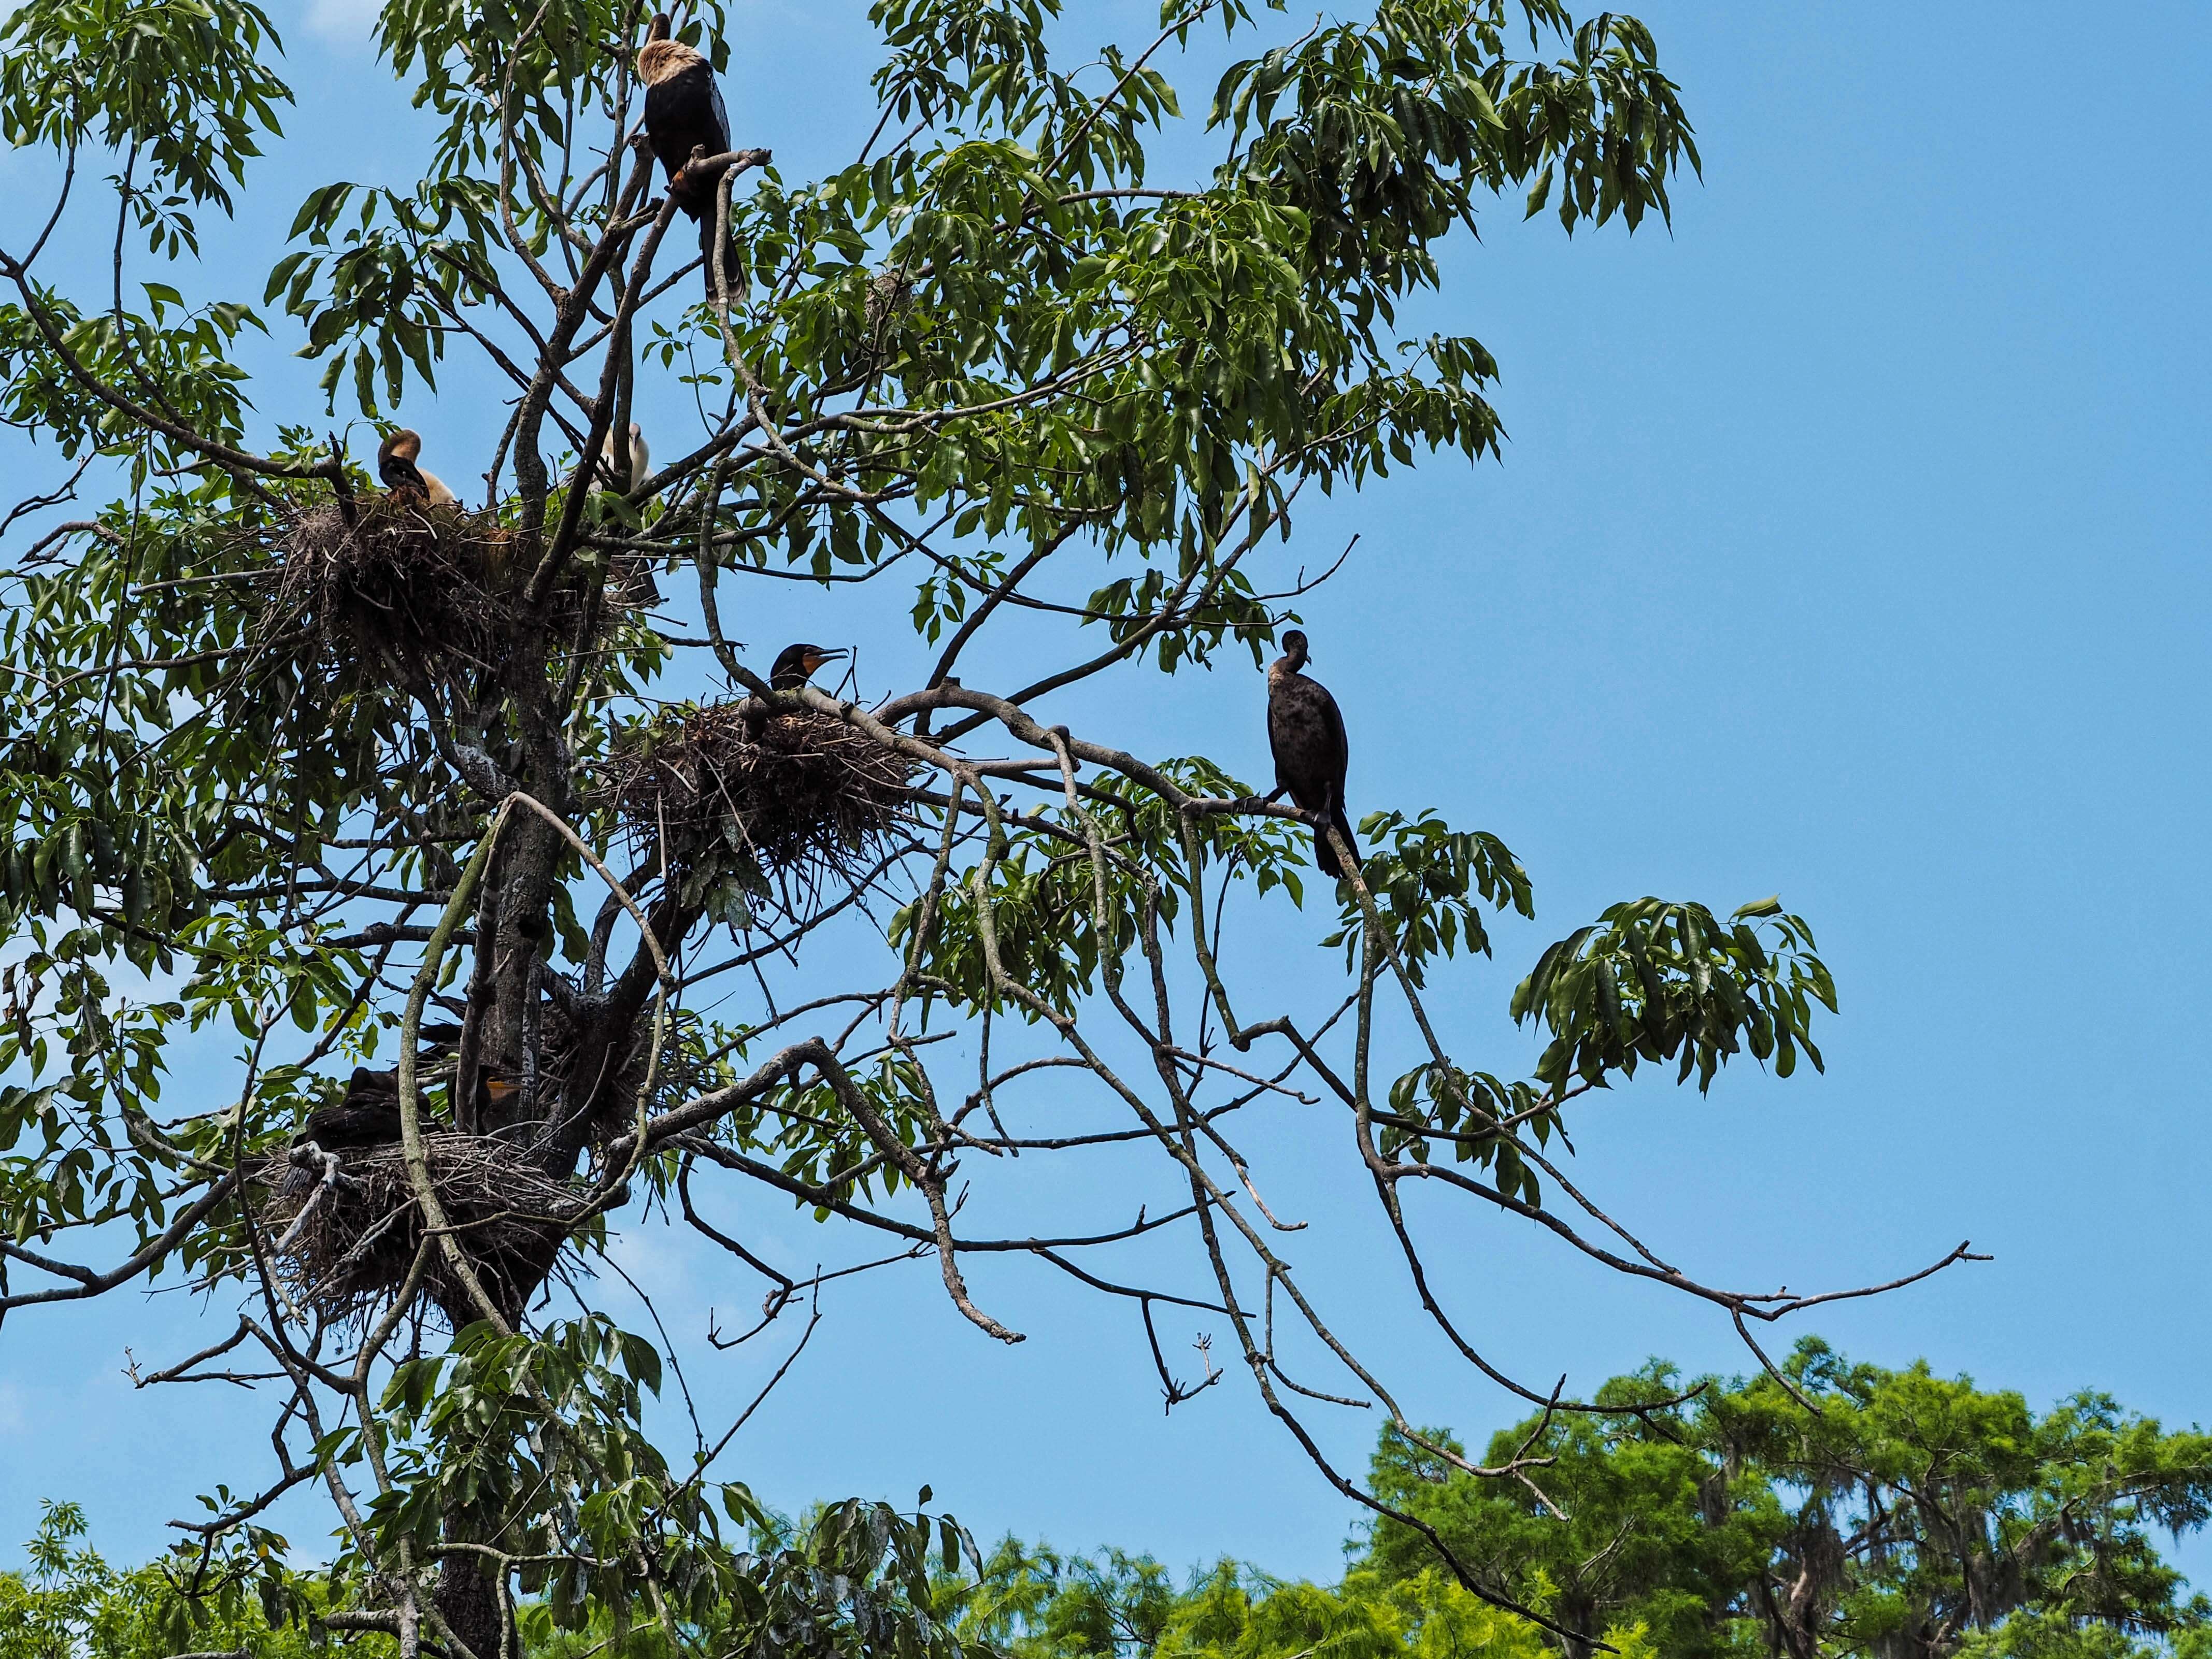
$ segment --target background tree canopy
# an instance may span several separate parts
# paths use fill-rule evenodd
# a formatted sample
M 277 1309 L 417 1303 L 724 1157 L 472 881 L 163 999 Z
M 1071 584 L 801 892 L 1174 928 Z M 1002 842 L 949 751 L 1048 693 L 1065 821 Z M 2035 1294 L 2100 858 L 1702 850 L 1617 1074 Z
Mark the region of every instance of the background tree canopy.
M 1601 1400 L 1671 1402 L 1612 1419 L 1540 1419 L 1500 1431 L 1490 1453 L 1498 1462 L 1534 1437 L 1547 1458 L 1546 1494 L 1474 1479 L 1387 1429 L 1375 1460 L 1374 1490 L 1432 1525 L 1500 1586 L 1637 1659 L 1749 1655 L 1972 1656 L 1974 1659 L 2197 1659 L 2212 1639 L 2212 1601 L 2189 1593 L 2154 1541 L 2203 1528 L 2212 1493 L 2212 1441 L 2194 1430 L 2174 1433 L 2086 1392 L 2039 1418 L 2018 1395 L 1937 1377 L 1923 1362 L 1903 1372 L 1847 1363 L 1817 1339 L 1804 1339 L 1777 1378 L 1705 1379 L 1687 1402 L 1662 1362 L 1605 1385 Z M 1561 1647 L 1578 1657 L 1596 1650 L 1588 1636 L 1559 1637 L 1470 1593 L 1442 1571 L 1425 1536 L 1387 1517 L 1350 1542 L 1350 1570 L 1335 1586 L 1285 1582 L 1226 1559 L 1180 1583 L 1155 1557 L 1114 1549 L 1073 1556 L 1013 1540 L 926 1575 L 923 1606 L 968 1644 L 1011 1659 L 1533 1659 Z M 276 1656 L 306 1651 L 306 1636 L 276 1624 L 234 1586 L 205 1595 L 200 1623 L 173 1579 L 155 1569 L 122 1576 L 69 1540 L 82 1516 L 58 1506 L 33 1546 L 30 1575 L 0 1581 L 0 1611 L 20 1633 L 0 1640 L 0 1659 L 53 1659 L 81 1640 L 93 1659 L 158 1659 L 168 1630 Z M 568 1631 L 543 1604 L 524 1609 L 526 1647 L 548 1658 L 611 1650 L 660 1659 L 672 1651 L 653 1625 L 622 1633 L 605 1607 Z M 832 1506 L 799 1527 L 767 1520 L 757 1533 L 772 1573 L 819 1564 L 857 1512 Z M 725 1649 L 741 1644 L 725 1618 L 711 1634 Z
M 1724 1385 L 1710 1378 L 1686 1401 L 1677 1376 L 1662 1363 L 1606 1384 L 1597 1399 L 1639 1410 L 1613 1418 L 1534 1419 L 1497 1436 L 1492 1458 L 1525 1443 L 1551 1456 L 1542 1492 L 1473 1482 L 1419 1445 L 1386 1435 L 1370 1476 L 1377 1494 L 1435 1526 L 1462 1559 L 1482 1561 L 1501 1584 L 1545 1602 L 1580 1631 L 1634 1625 L 1668 1653 L 1709 1655 L 1747 1648 L 1786 1656 L 2120 1651 L 2139 1639 L 2199 1650 L 2212 1609 L 2160 1555 L 2154 1537 L 2197 1531 L 2212 1511 L 2212 1439 L 2194 1429 L 2170 1434 L 2102 1394 L 2082 1393 L 2039 1418 L 2021 1396 L 1936 1376 L 1924 1362 L 1901 1372 L 1847 1362 L 1817 1339 L 1804 1339 L 1778 1374 Z M 1432 1562 L 1421 1534 L 1387 1517 L 1375 1527 L 1365 1565 L 1388 1581 L 1418 1577 Z
M 5 825 L 0 1309 L 10 1328 L 157 1278 L 213 1293 L 208 1346 L 146 1367 L 148 1386 L 226 1376 L 267 1395 L 273 1460 L 210 1497 L 183 1574 L 374 1642 L 493 1659 L 539 1616 L 568 1629 L 643 1625 L 698 1650 L 837 1640 L 947 1658 L 972 1637 L 931 1611 L 927 1573 L 957 1566 L 952 1522 L 845 1504 L 786 1550 L 748 1547 L 766 1517 L 723 1457 L 744 1419 L 667 1441 L 644 1408 L 681 1370 L 592 1304 L 609 1226 L 689 1225 L 766 1282 L 763 1323 L 801 1324 L 813 1290 L 746 1248 L 747 1206 L 794 1204 L 837 1227 L 840 1273 L 930 1255 L 957 1311 L 991 1338 L 1022 1340 L 969 1293 L 962 1258 L 1018 1255 L 1125 1316 L 1172 1406 L 1224 1373 L 1177 1376 L 1159 1346 L 1158 1309 L 1214 1319 L 1261 1400 L 1337 1487 L 1425 1539 L 1463 1593 L 1563 1638 L 1586 1635 L 1453 1548 L 1445 1528 L 1324 1458 L 1308 1413 L 1376 1409 L 1408 1447 L 1474 1479 L 1541 1481 L 1540 1434 L 1485 1465 L 1413 1423 L 1286 1261 L 1237 1115 L 1325 1102 L 1398 1249 L 1390 1283 L 1477 1368 L 1560 1423 L 1613 1422 L 1621 1400 L 1571 1401 L 1504 1378 L 1462 1334 L 1455 1274 L 1431 1271 L 1406 1188 L 1529 1221 L 1595 1261 L 1710 1303 L 1743 1332 L 1826 1298 L 1705 1285 L 1644 1243 L 1565 1173 L 1574 1103 L 1650 1065 L 1701 1087 L 1743 1054 L 1788 1077 L 1837 994 L 1806 924 L 1772 898 L 1735 908 L 1630 898 L 1540 952 L 1509 1005 L 1547 1043 L 1528 1077 L 1486 1068 L 1423 1000 L 1432 978 L 1490 949 L 1485 913 L 1534 914 L 1531 878 L 1498 838 L 1399 810 L 1361 820 L 1359 866 L 1323 903 L 1333 992 L 1320 1013 L 1264 1009 L 1219 966 L 1232 921 L 1305 900 L 1309 817 L 1200 755 L 1145 758 L 1136 733 L 1048 724 L 1052 693 L 1091 679 L 1256 660 L 1312 581 L 1284 550 L 1302 492 L 1358 487 L 1425 452 L 1492 452 L 1492 357 L 1474 338 L 1401 330 L 1401 307 L 1439 281 L 1438 246 L 1495 199 L 1564 226 L 1644 222 L 1697 151 L 1644 27 L 1551 4 L 1403 0 L 1308 29 L 1234 0 L 1202 0 L 1131 46 L 1074 49 L 1046 4 L 881 0 L 878 121 L 832 175 L 790 182 L 738 112 L 736 152 L 694 163 L 716 190 L 706 281 L 638 137 L 637 9 L 392 3 L 378 23 L 383 57 L 414 88 L 434 165 L 412 191 L 332 180 L 308 195 L 264 278 L 238 297 L 188 306 L 176 276 L 283 137 L 280 44 L 251 3 L 94 7 L 33 1 L 0 33 L 0 123 L 57 161 L 54 204 L 0 245 L 0 405 L 54 466 L 10 514 L 0 593 L 0 822 Z M 817 587 L 824 638 L 867 584 L 908 583 L 921 671 L 874 705 L 773 673 L 774 649 L 735 642 L 758 583 Z M 477 506 L 373 486 L 335 411 L 376 429 L 430 395 L 508 402 Z M 1145 147 L 1182 109 L 1167 70 L 1204 27 L 1241 51 L 1200 117 L 1224 155 L 1209 176 L 1156 180 Z M 1097 1206 L 1052 1237 L 990 1230 L 991 1189 L 1093 1156 Z M 242 342 L 284 329 L 326 368 L 322 407 L 255 410 Z M 310 1482 L 328 1495 L 341 1542 L 328 1574 L 299 1581 L 261 1516 Z M 63 292 L 40 263 L 57 228 L 88 220 L 115 238 L 106 291 Z M 625 445 L 640 374 L 684 378 L 698 429 Z M 1060 665 L 1009 685 L 993 649 L 1016 616 L 1056 628 Z M 172 1075 L 185 1036 L 228 1026 L 243 1044 L 233 1079 Z M 726 19 L 710 4 L 678 28 L 724 62 Z

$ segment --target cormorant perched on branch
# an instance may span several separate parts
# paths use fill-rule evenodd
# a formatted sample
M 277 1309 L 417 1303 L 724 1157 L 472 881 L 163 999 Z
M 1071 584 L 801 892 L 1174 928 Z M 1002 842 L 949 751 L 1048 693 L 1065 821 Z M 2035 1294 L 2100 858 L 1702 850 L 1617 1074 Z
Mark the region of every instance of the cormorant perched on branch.
M 1304 632 L 1292 629 L 1282 635 L 1285 654 L 1268 667 L 1268 732 L 1277 777 L 1276 795 L 1287 791 L 1297 805 L 1309 811 L 1327 814 L 1356 859 L 1357 849 L 1343 804 L 1349 749 L 1341 714 L 1328 689 L 1300 672 L 1309 659 L 1308 641 Z M 1343 877 L 1340 861 L 1326 835 L 1316 831 L 1316 862 L 1322 873 L 1334 880 Z
M 378 453 L 378 473 L 386 489 L 394 495 L 414 494 L 430 505 L 456 505 L 457 496 L 444 483 L 416 465 L 422 445 L 420 435 L 410 429 L 397 429 L 383 441 Z
M 705 286 L 709 301 L 716 298 L 712 253 L 716 192 L 713 184 L 684 183 L 683 171 L 696 149 L 709 158 L 729 152 L 731 145 L 726 108 L 710 63 L 693 48 L 672 38 L 671 19 L 665 12 L 653 16 L 647 43 L 637 54 L 636 74 L 646 88 L 643 121 L 647 141 L 666 172 L 677 205 L 699 224 L 701 252 L 705 260 Z M 734 287 L 734 268 L 726 271 Z
M 827 662 L 843 658 L 848 654 L 843 649 L 830 650 L 813 644 L 800 642 L 787 646 L 776 658 L 770 677 L 771 688 L 779 690 L 793 690 L 806 684 L 816 672 Z

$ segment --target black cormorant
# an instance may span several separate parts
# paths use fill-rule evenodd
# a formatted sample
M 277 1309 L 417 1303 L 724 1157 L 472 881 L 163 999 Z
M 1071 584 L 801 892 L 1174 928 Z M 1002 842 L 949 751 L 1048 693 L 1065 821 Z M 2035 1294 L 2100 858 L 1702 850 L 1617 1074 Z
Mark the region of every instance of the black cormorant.
M 372 1147 L 398 1141 L 402 1137 L 397 1070 L 375 1071 L 358 1066 L 353 1073 L 343 1098 L 337 1103 L 313 1110 L 295 1139 L 295 1145 L 312 1141 L 325 1152 Z
M 395 1144 L 402 1139 L 398 1071 L 356 1067 L 349 1079 L 344 1096 L 337 1103 L 314 1109 L 293 1139 L 295 1146 L 313 1142 L 325 1152 L 374 1148 Z M 479 1073 L 476 1088 L 480 1120 L 487 1108 L 505 1102 L 520 1086 L 506 1075 L 488 1070 Z M 421 1121 L 425 1130 L 439 1130 L 446 1127 L 425 1110 Z
M 410 429 L 399 428 L 385 439 L 378 453 L 378 474 L 388 491 L 394 495 L 412 494 L 431 505 L 452 505 L 458 501 L 453 492 L 439 478 L 417 466 L 422 441 L 420 435 Z
M 1287 792 L 1297 805 L 1308 811 L 1327 814 L 1354 857 L 1358 856 L 1343 803 L 1349 749 L 1341 714 L 1328 689 L 1300 672 L 1309 659 L 1308 640 L 1302 631 L 1291 629 L 1281 636 L 1285 654 L 1268 667 L 1268 733 L 1276 770 L 1278 794 Z M 1341 863 L 1326 835 L 1316 831 L 1316 863 L 1323 876 L 1342 878 Z
M 717 190 L 713 183 L 678 184 L 685 166 L 699 149 L 708 157 L 726 154 L 731 147 L 726 112 L 711 64 L 694 48 L 672 38 L 669 15 L 663 12 L 653 16 L 647 42 L 636 57 L 636 72 L 646 90 L 643 121 L 647 141 L 665 170 L 677 205 L 698 223 L 708 299 L 717 298 L 711 250 Z M 733 287 L 737 273 L 732 268 L 726 273 Z
M 845 650 L 830 650 L 813 644 L 800 642 L 787 646 L 776 658 L 770 677 L 771 688 L 779 690 L 793 690 L 806 684 L 816 672 L 827 662 L 846 657 Z

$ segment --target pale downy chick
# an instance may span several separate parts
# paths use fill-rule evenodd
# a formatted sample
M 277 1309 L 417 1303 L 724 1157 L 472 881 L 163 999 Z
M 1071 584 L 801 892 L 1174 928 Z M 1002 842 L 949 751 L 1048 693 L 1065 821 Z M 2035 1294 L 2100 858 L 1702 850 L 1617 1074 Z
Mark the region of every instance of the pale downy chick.
M 443 481 L 416 465 L 422 441 L 419 434 L 410 428 L 398 428 L 388 436 L 379 448 L 377 473 L 387 489 L 394 494 L 417 494 L 430 505 L 457 505 L 457 497 Z
M 629 474 L 626 484 L 623 477 L 623 453 L 613 432 L 610 431 L 601 448 L 601 470 L 605 483 L 611 488 L 634 489 L 650 475 L 650 451 L 638 422 L 633 422 L 629 424 L 628 457 Z

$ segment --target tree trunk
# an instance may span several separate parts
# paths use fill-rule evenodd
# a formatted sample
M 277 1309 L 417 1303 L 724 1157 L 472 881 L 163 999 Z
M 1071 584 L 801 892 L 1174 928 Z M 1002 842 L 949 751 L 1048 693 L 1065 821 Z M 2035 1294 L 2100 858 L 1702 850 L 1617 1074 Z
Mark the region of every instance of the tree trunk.
M 501 1642 L 501 1620 L 498 1591 L 473 1554 L 465 1553 L 444 1556 L 434 1597 L 436 1608 L 453 1633 L 477 1659 L 512 1659 L 509 1654 L 502 1653 Z M 449 1534 L 455 1529 L 455 1517 L 447 1518 Z

